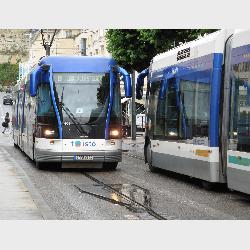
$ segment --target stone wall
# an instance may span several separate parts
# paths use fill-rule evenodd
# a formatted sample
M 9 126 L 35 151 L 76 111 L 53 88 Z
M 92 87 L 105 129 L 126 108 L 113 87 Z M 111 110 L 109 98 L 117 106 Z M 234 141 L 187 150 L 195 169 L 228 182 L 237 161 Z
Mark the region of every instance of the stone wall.
M 29 39 L 29 30 L 19 29 L 0 29 L 0 63 L 9 63 L 14 64 L 20 62 L 25 61 L 28 59 Z

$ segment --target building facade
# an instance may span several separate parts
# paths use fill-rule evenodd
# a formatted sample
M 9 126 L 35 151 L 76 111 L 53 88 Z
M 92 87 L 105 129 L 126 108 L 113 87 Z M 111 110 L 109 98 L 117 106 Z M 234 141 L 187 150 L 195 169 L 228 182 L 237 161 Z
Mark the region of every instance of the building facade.
M 78 37 L 75 38 L 75 41 L 76 51 L 79 56 L 85 48 L 86 50 L 86 55 L 89 56 L 93 56 L 97 55 L 102 56 L 111 56 L 111 54 L 107 51 L 106 44 L 105 35 L 107 30 L 103 29 L 83 29 Z
M 60 29 L 56 31 L 56 32 L 52 46 L 50 50 L 50 54 L 53 55 L 72 55 L 76 54 L 75 43 L 75 38 L 81 33 L 81 29 Z M 37 30 L 32 33 L 31 34 L 30 40 L 29 61 L 34 64 L 38 62 L 40 58 L 46 55 L 45 49 L 43 46 L 43 42 L 42 35 L 40 30 Z M 46 42 L 50 42 L 52 38 L 53 34 L 55 30 L 44 30 L 44 37 Z
M 106 29 L 60 29 L 56 31 L 56 32 L 52 46 L 50 51 L 51 55 L 82 55 L 93 56 L 97 55 L 104 56 L 112 56 L 108 52 L 106 48 L 106 43 L 105 39 Z M 45 50 L 42 44 L 42 35 L 39 29 L 31 33 L 30 41 L 30 45 L 29 60 L 34 63 L 38 62 L 41 57 L 45 56 Z M 53 35 L 54 30 L 44 30 L 44 36 L 47 41 L 50 41 Z

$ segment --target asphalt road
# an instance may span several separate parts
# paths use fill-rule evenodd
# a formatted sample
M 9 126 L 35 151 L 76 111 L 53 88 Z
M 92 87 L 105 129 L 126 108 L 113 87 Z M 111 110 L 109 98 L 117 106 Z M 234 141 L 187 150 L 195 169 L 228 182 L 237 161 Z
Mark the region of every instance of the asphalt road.
M 85 172 L 107 184 L 120 184 L 127 194 L 131 194 L 131 186 L 136 189 L 136 193 L 132 193 L 139 202 L 148 202 L 152 209 L 167 219 L 250 219 L 250 196 L 237 192 L 231 191 L 222 186 L 215 191 L 208 191 L 203 188 L 198 180 L 180 175 L 162 171 L 158 173 L 151 173 L 142 160 L 130 156 L 134 154 L 139 155 L 141 154 L 135 150 L 142 150 L 142 147 L 137 147 L 128 153 L 124 151 L 122 164 L 120 162 L 116 171 L 88 170 Z M 38 170 L 33 162 L 19 150 L 13 147 L 12 138 L 11 134 L 2 135 L 1 132 L 0 139 L 0 146 L 9 152 L 12 158 L 22 170 L 32 184 L 33 187 L 47 206 L 53 213 L 56 219 L 62 219 L 66 220 L 70 219 L 77 220 L 87 219 L 114 220 L 147 219 L 156 219 L 143 210 L 140 210 L 135 212 L 123 206 L 106 201 L 85 193 L 81 193 L 75 186 L 77 186 L 86 191 L 104 195 L 117 200 L 114 193 L 104 190 L 90 179 L 85 176 L 83 170 L 58 170 L 54 169 L 46 170 Z M 5 112 L 11 112 L 11 106 L 4 106 L 1 101 L 3 93 L 0 93 L 0 117 L 4 116 Z M 38 204 L 39 209 L 45 209 Z

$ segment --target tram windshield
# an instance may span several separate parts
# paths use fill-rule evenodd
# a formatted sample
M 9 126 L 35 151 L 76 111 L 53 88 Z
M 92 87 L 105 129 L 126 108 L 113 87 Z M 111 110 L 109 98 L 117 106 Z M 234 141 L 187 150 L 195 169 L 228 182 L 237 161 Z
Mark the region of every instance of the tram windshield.
M 72 119 L 78 123 L 88 125 L 92 125 L 102 124 L 106 120 L 110 97 L 110 77 L 108 73 L 54 73 L 53 77 L 55 84 L 56 94 L 56 98 L 58 102 L 60 109 L 62 112 L 63 122 L 72 121 Z M 120 108 L 119 87 L 119 83 L 114 83 L 114 96 L 111 115 L 111 119 L 120 119 Z
M 209 128 L 210 94 L 210 84 L 200 82 L 196 82 L 184 80 L 181 79 L 180 84 L 180 91 L 177 93 L 175 85 L 175 79 L 171 79 L 168 84 L 168 88 L 164 98 L 160 98 L 159 94 L 161 86 L 161 82 L 157 82 L 153 83 L 150 89 L 148 119 L 148 124 L 149 134 L 155 139 L 179 140 L 190 143 L 197 143 L 197 140 L 204 145 L 208 145 Z

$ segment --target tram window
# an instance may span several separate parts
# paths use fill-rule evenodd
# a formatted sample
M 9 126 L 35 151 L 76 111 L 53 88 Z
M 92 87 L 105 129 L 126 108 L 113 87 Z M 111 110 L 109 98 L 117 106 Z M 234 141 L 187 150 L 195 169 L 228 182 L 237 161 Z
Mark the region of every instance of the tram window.
M 160 139 L 165 137 L 165 109 L 166 97 L 162 99 L 163 98 L 159 98 L 159 92 L 161 84 L 162 83 L 158 82 L 157 87 L 156 93 L 157 95 L 158 100 L 156 108 L 155 120 L 155 125 L 154 136 L 158 138 L 156 139 Z
M 18 98 L 19 93 L 20 92 L 16 91 L 14 93 L 13 105 L 14 109 L 13 108 L 13 112 L 12 116 L 13 114 L 13 119 L 12 123 L 15 128 L 18 129 L 17 122 L 17 118 L 18 120 L 17 115 L 19 114 L 17 114 Z
M 180 85 L 180 92 L 176 93 L 176 79 L 174 78 L 169 80 L 165 99 L 159 99 L 159 94 L 161 82 L 155 82 L 151 84 L 148 109 L 148 117 L 149 135 L 155 139 L 159 139 L 163 138 L 174 141 L 192 139 L 196 137 L 208 137 L 210 113 L 210 85 L 207 83 L 194 82 L 181 80 Z
M 231 94 L 230 117 L 230 125 L 229 138 L 231 139 L 229 144 L 229 148 L 240 151 L 250 152 L 250 62 L 244 62 L 233 66 L 234 74 L 235 76 L 231 80 Z
M 157 113 L 157 107 L 159 94 L 160 86 L 160 82 L 155 82 L 151 84 L 149 99 L 148 112 L 148 121 L 149 135 L 152 137 L 156 138 L 158 137 L 159 129 L 157 118 L 156 119 Z
M 30 97 L 30 81 L 27 81 L 25 89 L 25 93 L 27 99 L 28 98 Z
M 180 116 L 182 120 L 181 123 L 182 128 L 181 139 L 191 139 L 195 137 L 208 137 L 209 120 L 210 108 L 210 85 L 206 83 L 187 81 L 182 80 L 180 87 L 181 109 L 180 107 L 181 112 Z
M 50 90 L 50 86 L 47 84 L 41 84 L 38 89 L 37 100 L 37 116 L 38 122 L 48 122 L 53 118 L 55 117 L 55 113 L 53 107 L 51 99 Z
M 120 84 L 120 79 L 117 77 L 116 76 L 117 81 L 114 87 L 113 103 L 111 111 L 111 122 L 114 124 L 120 124 L 121 122 L 121 103 Z M 109 84 L 108 86 L 108 91 L 109 89 Z
M 19 95 L 18 111 L 18 130 L 21 126 L 22 122 L 22 110 L 23 96 L 23 91 L 20 90 Z
M 177 98 L 176 93 L 175 82 L 174 84 L 175 79 L 171 79 L 170 81 L 169 79 L 169 86 L 167 92 L 166 105 L 165 112 L 166 110 L 165 115 L 166 119 L 165 120 L 165 137 L 171 140 L 177 140 L 179 136 L 179 111 L 177 105 Z
M 24 86 L 25 90 L 24 88 L 23 104 L 23 127 L 21 128 L 25 129 L 27 126 L 27 116 L 26 118 L 27 113 L 26 109 L 27 101 L 27 86 Z

